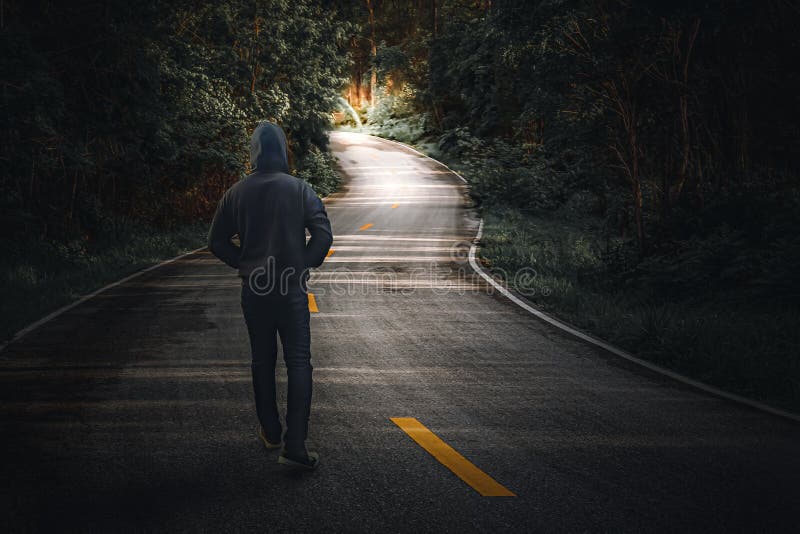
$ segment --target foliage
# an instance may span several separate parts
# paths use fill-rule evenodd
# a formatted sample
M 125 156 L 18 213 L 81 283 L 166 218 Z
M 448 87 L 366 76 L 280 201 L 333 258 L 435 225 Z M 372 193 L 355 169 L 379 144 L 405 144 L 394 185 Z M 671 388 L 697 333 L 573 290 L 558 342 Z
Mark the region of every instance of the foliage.
M 148 0 L 134 3 L 114 0 L 102 3 L 4 2 L 0 41 L 0 67 L 3 73 L 0 107 L 2 111 L 0 191 L 5 204 L 3 233 L 9 236 L 23 234 L 60 243 L 78 239 L 91 244 L 104 237 L 103 221 L 128 219 L 161 227 L 208 217 L 222 191 L 246 172 L 247 135 L 260 120 L 273 119 L 286 129 L 297 170 L 322 191 L 330 191 L 334 184 L 324 156 L 331 111 L 345 81 L 347 57 L 342 47 L 348 25 L 311 0 L 287 0 L 165 3 Z
M 314 185 L 316 193 L 323 196 L 333 193 L 338 187 L 340 183 L 340 176 L 333 168 L 333 158 L 329 153 L 321 151 L 316 145 L 312 145 L 299 164 L 301 170 L 297 174 L 298 177 L 305 180 Z

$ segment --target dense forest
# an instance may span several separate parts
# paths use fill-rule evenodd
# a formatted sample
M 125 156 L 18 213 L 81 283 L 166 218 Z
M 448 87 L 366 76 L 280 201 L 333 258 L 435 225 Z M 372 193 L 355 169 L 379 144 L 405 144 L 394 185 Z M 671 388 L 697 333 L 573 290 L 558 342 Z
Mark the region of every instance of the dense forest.
M 331 109 L 346 78 L 345 27 L 327 17 L 322 6 L 308 0 L 264 2 L 132 2 L 111 0 L 102 2 L 3 2 L 2 13 L 2 168 L 3 235 L 24 233 L 28 238 L 69 240 L 76 236 L 99 237 L 107 228 L 130 219 L 163 226 L 208 215 L 220 193 L 245 171 L 248 132 L 260 120 L 269 118 L 282 123 L 289 136 L 296 168 L 305 169 L 322 194 L 336 187 L 336 180 L 327 169 L 325 150 Z
M 339 184 L 326 148 L 332 113 L 347 102 L 371 132 L 414 144 L 461 170 L 487 226 L 482 251 L 485 265 L 507 271 L 533 266 L 540 275 L 525 289 L 541 306 L 638 353 L 720 385 L 796 406 L 800 399 L 797 320 L 800 297 L 800 122 L 800 8 L 792 0 L 679 2 L 614 0 L 236 0 L 219 2 L 13 1 L 0 2 L 1 81 L 0 170 L 4 291 L 11 303 L 51 287 L 68 268 L 92 273 L 85 284 L 60 282 L 61 301 L 98 281 L 95 256 L 124 242 L 144 243 L 155 259 L 176 246 L 160 237 L 200 221 L 199 235 L 221 192 L 247 172 L 246 136 L 261 119 L 282 123 L 289 136 L 293 171 L 327 195 Z M 107 278 L 148 261 L 126 248 L 117 252 Z M 27 314 L 2 331 L 7 336 Z M 7 304 L 2 316 L 16 313 Z

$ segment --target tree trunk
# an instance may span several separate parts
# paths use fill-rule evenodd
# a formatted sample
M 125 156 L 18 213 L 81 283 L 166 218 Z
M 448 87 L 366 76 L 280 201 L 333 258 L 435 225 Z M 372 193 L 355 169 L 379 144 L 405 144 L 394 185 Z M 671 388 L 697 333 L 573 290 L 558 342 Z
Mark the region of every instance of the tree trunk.
M 700 19 L 695 19 L 688 40 L 681 67 L 680 81 L 681 85 L 679 99 L 679 115 L 681 139 L 681 162 L 676 186 L 671 199 L 671 203 L 678 202 L 687 181 L 691 155 L 691 140 L 689 118 L 689 104 L 688 93 L 690 57 L 697 37 L 700 25 Z M 676 55 L 680 55 L 680 50 L 676 42 Z M 676 41 L 680 39 L 680 34 L 677 35 Z
M 438 0 L 432 0 L 431 8 L 432 22 L 432 33 L 433 39 L 436 39 L 438 35 Z
M 377 75 L 375 61 L 376 61 L 377 51 L 375 39 L 375 31 L 374 8 L 371 0 L 366 0 L 366 4 L 369 12 L 370 34 L 371 55 L 372 59 L 370 82 L 370 103 L 373 108 L 375 105 L 375 96 L 377 80 Z
M 615 107 L 615 111 L 621 120 L 624 136 L 614 148 L 621 164 L 625 171 L 630 182 L 634 212 L 634 219 L 640 251 L 643 255 L 647 250 L 643 219 L 643 200 L 641 186 L 641 177 L 639 171 L 639 160 L 640 148 L 638 142 L 638 111 L 630 80 L 622 79 L 618 85 L 614 80 L 605 85 L 606 94 Z
M 634 218 L 636 226 L 637 238 L 640 246 L 640 250 L 643 254 L 646 250 L 642 210 L 643 212 L 643 204 L 641 186 L 641 182 L 638 171 L 638 145 L 636 139 L 635 130 L 630 137 L 631 148 L 633 148 L 631 165 L 632 171 L 632 195 L 634 203 Z
M 251 94 L 255 93 L 256 86 L 259 68 L 258 61 L 258 53 L 257 44 L 260 31 L 260 24 L 257 16 L 255 16 L 253 21 L 255 38 L 251 45 L 250 51 L 252 63 L 252 68 L 251 85 L 250 90 Z

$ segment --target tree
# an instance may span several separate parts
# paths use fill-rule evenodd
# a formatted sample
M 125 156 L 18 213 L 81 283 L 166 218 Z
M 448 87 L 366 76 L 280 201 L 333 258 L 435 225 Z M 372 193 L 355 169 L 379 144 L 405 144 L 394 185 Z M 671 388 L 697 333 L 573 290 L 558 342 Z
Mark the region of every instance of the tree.
M 5 120 L 0 128 L 2 166 L 0 184 L 7 213 L 15 214 L 6 229 L 13 235 L 24 229 L 46 239 L 94 238 L 121 217 L 166 225 L 208 216 L 220 192 L 245 172 L 247 134 L 262 119 L 278 120 L 286 129 L 297 165 L 306 163 L 310 153 L 321 154 L 326 146 L 330 112 L 346 80 L 348 60 L 345 52 L 348 23 L 312 0 L 286 0 L 163 3 L 150 0 L 135 3 L 113 0 L 106 2 L 3 2 L 1 36 L 3 81 L 0 105 Z

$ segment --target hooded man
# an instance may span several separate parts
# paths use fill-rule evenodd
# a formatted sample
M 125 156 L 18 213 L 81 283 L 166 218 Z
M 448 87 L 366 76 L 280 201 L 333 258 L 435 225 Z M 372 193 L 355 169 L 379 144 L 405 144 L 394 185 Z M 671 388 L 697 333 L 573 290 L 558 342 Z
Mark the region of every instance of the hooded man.
M 310 360 L 310 322 L 307 291 L 308 270 L 322 264 L 332 244 L 332 230 L 324 205 L 308 183 L 289 174 L 286 137 L 279 125 L 263 121 L 253 132 L 250 143 L 251 173 L 226 191 L 219 203 L 212 224 L 208 241 L 210 251 L 227 265 L 236 269 L 242 280 L 241 304 L 250 339 L 252 355 L 252 373 L 257 413 L 261 426 L 259 436 L 269 450 L 279 448 L 283 436 L 283 446 L 277 462 L 285 465 L 313 469 L 319 464 L 318 453 L 307 451 L 305 444 L 312 393 L 312 366 Z M 277 353 L 277 335 L 280 335 L 288 377 L 286 431 L 283 435 L 276 400 L 275 368 Z M 237 234 L 241 245 L 237 246 L 231 240 Z M 306 243 L 306 228 L 312 237 Z

